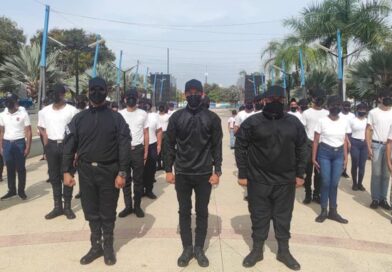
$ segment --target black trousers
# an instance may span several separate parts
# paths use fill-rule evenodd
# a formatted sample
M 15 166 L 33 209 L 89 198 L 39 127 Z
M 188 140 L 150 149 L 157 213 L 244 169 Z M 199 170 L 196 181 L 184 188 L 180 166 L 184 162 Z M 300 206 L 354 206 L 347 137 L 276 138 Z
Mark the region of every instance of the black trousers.
M 53 191 L 53 196 L 55 200 L 61 199 L 62 197 L 66 200 L 72 200 L 73 187 L 70 187 L 63 185 L 62 156 L 63 158 L 63 144 L 58 142 L 49 140 L 48 144 L 45 147 L 45 153 L 47 158 L 49 179 L 51 183 Z
M 203 175 L 199 176 L 195 175 L 180 175 L 176 175 L 175 187 L 179 204 L 179 220 L 181 240 L 184 247 L 193 245 L 191 223 L 191 218 L 192 202 L 191 198 L 193 189 L 195 192 L 196 227 L 195 234 L 195 246 L 202 247 L 203 249 L 208 227 L 208 206 L 210 198 L 212 185 L 208 182 L 211 175 Z
M 0 155 L 0 178 L 2 178 L 3 177 L 4 163 L 3 157 L 4 156 Z
M 160 169 L 164 168 L 163 156 L 164 152 L 164 143 L 163 145 L 162 143 L 161 150 L 161 151 L 157 156 L 157 167 Z M 164 142 L 164 140 L 166 136 L 166 132 L 163 132 L 162 135 L 162 142 L 163 144 Z
M 248 204 L 252 225 L 252 236 L 254 243 L 259 243 L 265 241 L 268 237 L 271 219 L 272 219 L 275 232 L 275 236 L 277 240 L 290 240 L 290 227 L 295 197 L 295 184 L 279 185 L 273 186 L 250 181 L 248 183 Z
M 306 176 L 304 185 L 305 189 L 306 195 L 311 196 L 312 194 L 312 176 L 314 171 L 314 180 L 313 178 L 314 188 L 313 195 L 315 195 L 319 196 L 320 194 L 321 177 L 320 173 L 314 166 L 312 160 L 312 156 L 313 142 L 309 140 L 308 140 L 307 144 L 308 152 L 308 162 L 306 168 Z
M 104 234 L 113 235 L 114 223 L 116 219 L 116 211 L 119 194 L 119 189 L 115 188 L 115 179 L 118 173 L 118 163 L 113 163 L 106 165 L 98 164 L 98 166 L 94 166 L 88 163 L 79 160 L 78 165 L 79 180 L 81 195 L 81 203 L 85 218 L 89 222 L 91 231 L 93 233 L 99 232 L 102 227 Z
M 146 163 L 144 167 L 143 176 L 143 185 L 145 192 L 152 192 L 153 188 L 153 184 L 155 181 L 156 168 L 157 158 L 157 143 L 154 143 L 149 145 L 148 156 Z
M 140 145 L 135 149 L 131 151 L 131 160 L 130 167 L 129 171 L 127 175 L 126 184 L 123 190 L 125 206 L 128 207 L 133 207 L 133 201 L 135 206 L 140 206 L 143 193 L 143 182 L 144 160 L 144 146 Z M 132 182 L 133 184 L 133 190 L 134 198 L 132 198 Z

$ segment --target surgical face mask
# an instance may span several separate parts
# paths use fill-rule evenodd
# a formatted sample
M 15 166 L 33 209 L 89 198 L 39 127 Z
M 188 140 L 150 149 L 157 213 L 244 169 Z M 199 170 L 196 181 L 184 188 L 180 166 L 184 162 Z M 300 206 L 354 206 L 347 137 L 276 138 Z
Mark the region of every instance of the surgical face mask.
M 366 111 L 358 111 L 357 114 L 359 117 L 365 117 L 367 113 Z
M 203 96 L 199 95 L 195 94 L 197 95 L 190 95 L 186 97 L 186 98 L 188 105 L 191 109 L 195 109 L 201 105 L 202 97 Z
M 256 111 L 260 111 L 263 110 L 264 106 L 263 104 L 257 103 L 256 102 L 255 107 Z
M 128 98 L 126 102 L 127 104 L 127 106 L 131 107 L 131 108 L 136 106 L 137 102 L 137 99 L 133 97 L 129 97 L 131 98 Z
M 97 105 L 102 104 L 105 100 L 107 96 L 107 93 L 105 89 L 101 88 L 92 88 L 89 93 L 89 98 L 93 103 Z
M 330 115 L 335 117 L 338 116 L 341 111 L 341 110 L 340 106 L 331 106 L 329 109 Z
M 324 104 L 325 100 L 323 97 L 317 97 L 313 99 L 314 104 L 318 107 L 320 107 Z
M 274 102 L 267 103 L 265 107 L 264 108 L 263 112 L 268 114 L 275 118 L 283 116 L 284 110 L 284 104 L 278 101 L 272 101 Z
M 392 106 L 392 98 L 388 97 L 385 97 L 384 99 L 383 97 L 382 104 L 387 107 Z
M 297 111 L 297 107 L 290 107 L 290 111 L 294 113 Z

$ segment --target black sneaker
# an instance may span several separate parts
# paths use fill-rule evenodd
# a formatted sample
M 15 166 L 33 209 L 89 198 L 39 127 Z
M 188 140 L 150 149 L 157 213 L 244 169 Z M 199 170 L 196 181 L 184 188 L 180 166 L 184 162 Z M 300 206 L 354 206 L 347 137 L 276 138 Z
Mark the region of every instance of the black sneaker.
M 317 203 L 320 204 L 321 203 L 320 196 L 318 195 L 314 195 L 312 201 Z
M 177 261 L 177 265 L 180 267 L 184 267 L 188 266 L 189 263 L 192 259 L 194 257 L 193 248 L 192 246 L 189 246 L 185 247 L 181 255 L 178 259 Z
M 194 250 L 194 256 L 198 263 L 200 267 L 208 267 L 209 265 L 209 261 L 207 257 L 205 255 L 204 250 L 200 247 L 195 247 Z
M 392 210 L 391 206 L 390 206 L 386 200 L 385 199 L 381 201 L 379 205 L 380 207 L 384 209 L 390 211 L 388 210 Z
M 134 210 L 135 215 L 139 218 L 143 218 L 145 215 L 142 209 L 140 208 L 142 207 L 135 207 Z
M 310 204 L 312 201 L 312 197 L 310 195 L 306 195 L 304 201 L 303 199 L 303 204 Z
M 157 196 L 152 192 L 146 192 L 145 195 L 147 198 L 153 199 L 157 199 Z
M 379 201 L 377 200 L 373 200 L 371 204 L 370 203 L 370 208 L 373 209 L 377 209 L 379 206 Z
M 120 212 L 118 216 L 121 218 L 123 218 L 133 213 L 134 212 L 132 208 L 130 207 L 126 207 L 125 209 Z
M 244 199 L 244 201 L 248 201 L 248 196 L 245 196 Z
M 27 196 L 24 191 L 22 192 L 18 192 L 19 197 L 23 200 L 26 200 L 27 198 Z
M 349 178 L 351 177 L 345 172 L 347 171 L 344 171 L 341 176 L 348 179 Z
M 353 191 L 358 191 L 359 187 L 358 189 L 358 185 L 353 185 L 352 188 Z
M 359 184 L 358 187 L 359 190 L 362 191 L 366 191 L 365 187 L 361 184 Z
M 10 198 L 17 195 L 16 194 L 15 192 L 8 192 L 8 193 L 4 195 L 4 196 L 0 198 L 1 200 L 5 200 Z

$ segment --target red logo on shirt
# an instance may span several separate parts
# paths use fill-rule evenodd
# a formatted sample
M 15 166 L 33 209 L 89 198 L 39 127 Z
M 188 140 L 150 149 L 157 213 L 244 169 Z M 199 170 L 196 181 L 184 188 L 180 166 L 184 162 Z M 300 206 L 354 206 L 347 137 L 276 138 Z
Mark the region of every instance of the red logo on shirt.
M 17 119 L 18 123 L 20 120 L 20 118 L 18 116 Z

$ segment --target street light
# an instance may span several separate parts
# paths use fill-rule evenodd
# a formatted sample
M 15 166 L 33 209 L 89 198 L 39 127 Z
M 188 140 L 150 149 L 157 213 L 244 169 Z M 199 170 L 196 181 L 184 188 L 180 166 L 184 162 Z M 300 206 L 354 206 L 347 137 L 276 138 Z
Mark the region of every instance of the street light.
M 161 79 L 160 80 L 161 84 L 160 91 L 159 102 L 162 102 L 162 97 L 163 87 L 163 83 L 166 79 L 167 78 L 163 78 Z

